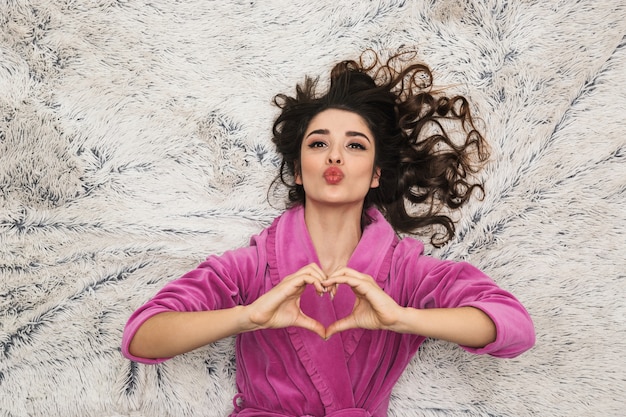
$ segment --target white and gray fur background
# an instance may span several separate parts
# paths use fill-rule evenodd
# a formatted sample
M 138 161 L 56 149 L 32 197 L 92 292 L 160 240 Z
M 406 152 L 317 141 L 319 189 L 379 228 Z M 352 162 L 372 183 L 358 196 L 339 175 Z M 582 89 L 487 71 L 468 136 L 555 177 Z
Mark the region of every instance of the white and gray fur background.
M 427 246 L 429 255 L 473 262 L 526 304 L 536 324 L 537 345 L 513 361 L 471 355 L 448 343 L 431 340 L 424 345 L 393 392 L 391 416 L 622 416 L 626 409 L 626 12 L 624 0 L 503 1 L 395 0 L 344 2 L 333 0 L 210 1 L 206 0 L 2 0 L 0 12 L 0 416 L 134 416 L 225 416 L 232 408 L 235 368 L 232 338 L 156 366 L 137 365 L 121 357 L 119 345 L 127 316 L 165 284 L 192 268 L 210 254 L 247 244 L 248 238 L 269 224 L 283 207 L 266 203 L 266 192 L 279 164 L 270 141 L 270 126 L 278 111 L 270 103 L 276 92 L 292 93 L 305 74 L 326 77 L 333 63 L 356 56 L 369 47 L 388 55 L 400 47 L 411 48 L 434 69 L 437 83 L 471 98 L 485 123 L 494 158 L 484 174 L 488 195 L 463 211 L 456 239 L 439 251 Z

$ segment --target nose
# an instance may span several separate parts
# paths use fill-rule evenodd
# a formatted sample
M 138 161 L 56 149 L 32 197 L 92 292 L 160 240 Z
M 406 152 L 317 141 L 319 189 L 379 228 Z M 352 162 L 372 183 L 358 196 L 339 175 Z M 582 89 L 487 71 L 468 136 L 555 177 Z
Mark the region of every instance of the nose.
M 342 159 L 341 152 L 339 148 L 339 146 L 333 146 L 330 150 L 328 157 L 328 163 L 331 164 L 340 164 L 342 163 Z

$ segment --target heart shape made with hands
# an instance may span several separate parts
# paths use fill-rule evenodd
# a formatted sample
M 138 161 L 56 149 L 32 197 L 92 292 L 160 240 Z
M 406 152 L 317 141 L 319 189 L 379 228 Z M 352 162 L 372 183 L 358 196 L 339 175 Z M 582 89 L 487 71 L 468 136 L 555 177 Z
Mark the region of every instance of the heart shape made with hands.
M 319 335 L 325 338 L 329 337 L 328 332 L 331 327 L 337 322 L 353 314 L 358 313 L 355 310 L 357 299 L 355 294 L 351 286 L 347 284 L 337 285 L 335 295 L 331 296 L 330 290 L 321 296 L 317 293 L 313 285 L 308 285 L 300 297 L 300 309 L 305 315 L 321 324 L 325 331 L 325 335 Z M 347 330 L 342 328 L 340 331 Z
M 371 276 L 348 268 L 340 268 L 328 277 L 316 266 L 311 264 L 286 277 L 275 287 L 257 300 L 254 304 L 259 303 L 261 314 L 259 320 L 278 328 L 292 326 L 308 329 L 326 339 L 334 334 L 345 330 L 358 328 L 369 329 L 389 329 L 389 325 L 395 322 L 399 314 L 398 305 L 378 284 Z
M 308 285 L 300 298 L 300 308 L 305 315 L 318 322 L 326 329 L 335 322 L 349 316 L 353 311 L 356 300 L 356 296 L 348 285 L 340 285 L 336 287 L 336 292 L 333 297 L 330 291 L 319 297 L 313 285 Z

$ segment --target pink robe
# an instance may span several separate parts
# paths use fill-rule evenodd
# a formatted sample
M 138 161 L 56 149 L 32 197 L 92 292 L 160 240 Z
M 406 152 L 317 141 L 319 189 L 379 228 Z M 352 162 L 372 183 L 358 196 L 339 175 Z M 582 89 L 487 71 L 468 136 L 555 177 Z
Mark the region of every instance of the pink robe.
M 278 330 L 270 329 L 239 334 L 236 339 L 237 381 L 238 392 L 232 417 L 263 416 L 269 417 L 298 416 L 386 416 L 392 388 L 425 338 L 418 335 L 356 329 L 343 332 L 325 341 L 309 330 L 294 327 Z M 497 340 L 481 349 L 462 348 L 473 353 L 507 357 L 517 356 L 531 347 L 535 340 L 533 324 L 526 310 L 512 295 L 498 287 L 491 279 L 469 264 L 438 260 L 423 255 L 423 244 L 411 238 L 399 239 L 392 228 L 377 210 L 369 209 L 375 221 L 365 229 L 360 242 L 348 263 L 349 267 L 372 276 L 384 290 L 401 305 L 422 308 L 474 306 L 490 316 L 497 328 Z M 298 207 L 287 211 L 268 228 L 252 239 L 249 247 L 227 252 L 221 256 L 211 256 L 197 268 L 165 286 L 157 295 L 133 314 L 126 325 L 122 347 L 124 355 L 132 360 L 145 363 L 160 363 L 168 358 L 149 360 L 129 355 L 128 346 L 139 326 L 154 314 L 167 311 L 191 311 L 226 308 L 249 304 L 276 285 L 284 277 L 313 262 L 319 263 L 304 221 L 303 209 Z M 326 295 L 320 298 L 311 286 L 301 296 L 301 310 L 326 326 L 351 312 L 355 298 L 350 288 L 342 285 L 333 301 Z

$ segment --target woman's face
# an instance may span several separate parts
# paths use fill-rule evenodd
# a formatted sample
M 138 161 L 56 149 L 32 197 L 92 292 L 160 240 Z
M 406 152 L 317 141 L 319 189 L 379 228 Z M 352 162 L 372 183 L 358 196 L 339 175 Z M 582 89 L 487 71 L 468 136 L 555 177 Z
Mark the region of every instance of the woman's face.
M 375 167 L 375 144 L 373 135 L 363 118 L 356 113 L 337 109 L 329 109 L 321 112 L 312 119 L 304 135 L 301 147 L 300 160 L 295 179 L 297 183 L 304 187 L 307 202 L 334 205 L 357 204 L 362 205 L 365 197 L 370 188 L 379 187 L 380 168 Z

